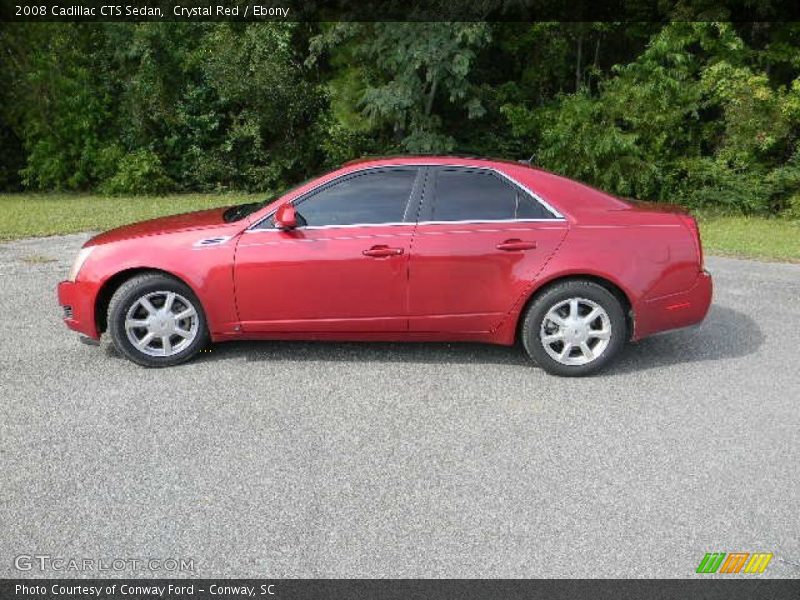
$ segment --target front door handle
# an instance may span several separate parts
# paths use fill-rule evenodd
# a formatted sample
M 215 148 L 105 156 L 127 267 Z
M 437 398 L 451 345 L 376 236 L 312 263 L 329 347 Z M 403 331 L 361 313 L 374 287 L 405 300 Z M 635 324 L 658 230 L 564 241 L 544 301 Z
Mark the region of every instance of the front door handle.
M 384 245 L 376 245 L 369 249 L 363 250 L 362 254 L 366 256 L 381 258 L 401 255 L 405 252 L 403 248 L 394 248 Z
M 519 251 L 532 249 L 536 248 L 536 241 L 526 241 L 514 238 L 506 240 L 496 246 L 497 249 L 505 251 Z

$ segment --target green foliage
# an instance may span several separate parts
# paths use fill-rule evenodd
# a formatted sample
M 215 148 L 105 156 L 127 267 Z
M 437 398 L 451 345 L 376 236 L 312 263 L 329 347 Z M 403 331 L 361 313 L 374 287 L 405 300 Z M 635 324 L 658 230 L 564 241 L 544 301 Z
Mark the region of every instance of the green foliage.
M 21 142 L 12 129 L 6 125 L 0 123 L 0 190 L 17 191 L 21 186 L 20 173 L 24 166 L 24 149 Z
M 794 194 L 787 199 L 787 206 L 784 212 L 784 216 L 789 219 L 800 221 L 800 194 Z
M 98 189 L 114 193 L 150 193 L 174 190 L 266 189 L 307 174 L 318 163 L 317 152 L 308 133 L 323 107 L 315 84 L 311 81 L 294 46 L 296 24 L 145 24 L 104 25 L 29 24 L 2 31 L 0 41 L 12 50 L 16 60 L 0 70 L 0 77 L 18 84 L 0 115 L 23 141 L 28 156 L 20 175 L 29 189 Z
M 101 192 L 114 195 L 131 194 L 160 194 L 174 188 L 174 182 L 167 176 L 159 158 L 156 154 L 148 150 L 140 149 L 133 153 L 120 157 L 116 160 L 117 172 L 98 186 Z
M 442 130 L 442 119 L 434 107 L 447 105 L 461 111 L 467 120 L 482 116 L 484 109 L 468 78 L 478 49 L 490 41 L 489 28 L 486 23 L 432 23 L 339 23 L 312 39 L 312 63 L 325 51 L 331 51 L 333 65 L 342 67 L 331 79 L 329 85 L 333 110 L 339 125 L 354 131 L 377 131 L 384 127 L 391 128 L 391 145 L 399 150 L 415 153 L 449 152 L 454 148 L 454 137 Z
M 101 177 L 106 166 L 100 157 L 110 124 L 107 119 L 111 83 L 103 77 L 103 39 L 96 29 L 67 27 L 48 24 L 38 27 L 5 28 L 0 34 L 2 42 L 11 56 L 0 77 L 11 84 L 4 95 L 3 115 L 16 137 L 22 140 L 27 156 L 26 164 L 19 172 L 21 180 L 28 188 L 77 189 L 94 183 Z M 24 35 L 30 28 L 31 36 Z
M 0 189 L 95 190 L 113 194 L 274 189 L 364 154 L 459 152 L 525 159 L 617 194 L 745 213 L 800 215 L 800 23 L 680 22 L 668 23 L 262 23 L 18 24 L 0 30 Z
M 800 80 L 795 80 L 790 87 L 771 84 L 766 74 L 753 72 L 752 53 L 731 25 L 716 23 L 674 23 L 663 28 L 634 62 L 614 68 L 611 76 L 601 83 L 596 94 L 582 92 L 559 96 L 546 106 L 530 108 L 521 104 L 508 104 L 502 108 L 515 135 L 530 138 L 538 149 L 537 160 L 544 166 L 619 194 L 675 202 L 698 208 L 714 205 L 746 212 L 779 211 L 799 188 L 796 163 L 789 159 L 796 153 Z

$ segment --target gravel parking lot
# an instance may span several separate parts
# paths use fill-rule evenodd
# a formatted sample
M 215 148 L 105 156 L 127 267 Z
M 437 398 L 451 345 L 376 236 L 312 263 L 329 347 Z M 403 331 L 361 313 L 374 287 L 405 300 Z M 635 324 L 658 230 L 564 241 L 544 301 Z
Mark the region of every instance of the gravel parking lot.
M 191 363 L 167 370 L 143 370 L 117 355 L 108 344 L 88 347 L 62 325 L 54 291 L 86 235 L 0 243 L 0 383 L 2 390 L 0 429 L 0 576 L 78 576 L 82 574 L 14 570 L 14 556 L 39 553 L 68 558 L 193 558 L 197 577 L 690 577 L 705 552 L 764 551 L 776 554 L 764 576 L 800 577 L 800 354 L 794 344 L 800 337 L 800 266 L 709 257 L 707 263 L 715 278 L 715 304 L 702 327 L 648 339 L 628 347 L 614 368 L 598 377 L 577 380 L 553 378 L 528 363 L 520 349 L 466 344 L 235 343 L 215 346 Z M 120 575 L 162 575 L 125 570 Z

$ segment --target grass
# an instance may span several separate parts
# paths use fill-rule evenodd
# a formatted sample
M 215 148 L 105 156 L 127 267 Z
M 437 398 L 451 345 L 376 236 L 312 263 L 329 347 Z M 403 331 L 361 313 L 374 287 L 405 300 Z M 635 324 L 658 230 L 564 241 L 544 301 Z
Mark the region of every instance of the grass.
M 263 199 L 267 194 L 232 194 L 187 194 L 151 197 L 108 197 L 93 195 L 63 194 L 0 194 L 0 240 L 5 241 L 22 238 L 46 236 L 89 231 L 102 231 L 125 224 L 165 215 L 235 204 Z
M 0 240 L 5 241 L 23 238 L 102 230 L 154 217 L 263 199 L 268 194 L 186 194 L 152 197 L 106 197 L 94 195 L 62 194 L 0 194 Z M 800 262 L 800 221 L 788 219 L 700 214 L 698 218 L 706 254 L 783 261 Z
M 749 217 L 741 216 L 713 216 L 700 214 L 698 219 L 705 254 L 790 262 L 800 262 L 800 220 L 792 220 L 780 218 Z

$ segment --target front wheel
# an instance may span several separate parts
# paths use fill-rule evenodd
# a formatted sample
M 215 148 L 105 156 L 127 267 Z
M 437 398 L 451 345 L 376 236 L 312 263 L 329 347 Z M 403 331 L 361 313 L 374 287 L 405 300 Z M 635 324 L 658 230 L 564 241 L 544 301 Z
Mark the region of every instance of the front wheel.
M 108 316 L 109 332 L 116 349 L 132 361 L 144 366 L 155 367 L 171 366 L 189 360 L 207 344 L 208 336 L 205 318 L 201 304 L 189 287 L 175 279 L 158 273 L 148 273 L 131 278 L 118 288 L 110 301 Z
M 557 284 L 547 290 L 531 304 L 526 313 L 521 334 L 523 345 L 530 356 L 547 372 L 562 376 L 580 376 L 592 374 L 606 366 L 621 350 L 627 338 L 627 324 L 623 308 L 619 300 L 607 289 L 593 282 L 582 280 L 573 280 Z

